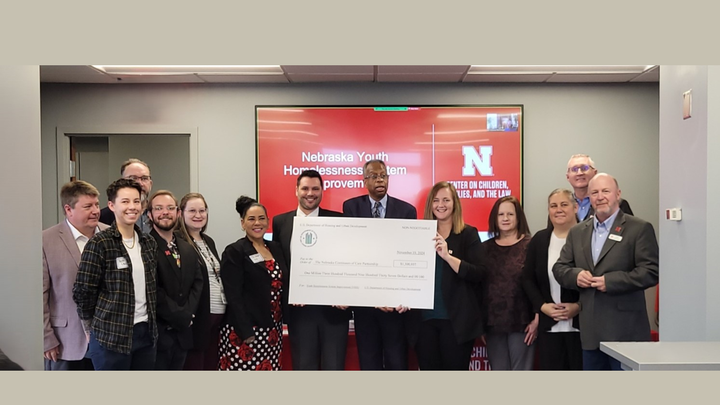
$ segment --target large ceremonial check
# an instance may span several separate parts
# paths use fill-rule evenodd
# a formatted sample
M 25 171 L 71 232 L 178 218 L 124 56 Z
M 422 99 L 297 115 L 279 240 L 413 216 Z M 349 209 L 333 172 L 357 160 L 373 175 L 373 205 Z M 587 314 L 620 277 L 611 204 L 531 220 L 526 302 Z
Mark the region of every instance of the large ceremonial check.
M 435 265 L 436 256 L 433 239 L 436 233 L 436 220 L 422 220 L 326 217 L 299 217 L 295 216 L 291 246 L 292 255 L 289 285 L 289 303 L 296 304 L 335 305 L 369 307 L 396 307 L 400 305 L 420 309 L 433 309 Z

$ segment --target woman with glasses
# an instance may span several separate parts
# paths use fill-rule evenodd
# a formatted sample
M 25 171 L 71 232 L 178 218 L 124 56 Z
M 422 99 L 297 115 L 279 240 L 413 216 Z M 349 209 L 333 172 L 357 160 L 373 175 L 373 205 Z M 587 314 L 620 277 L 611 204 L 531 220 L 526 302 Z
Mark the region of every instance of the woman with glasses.
M 219 370 L 281 370 L 280 358 L 282 350 L 282 305 L 287 303 L 285 296 L 284 278 L 287 274 L 287 269 L 280 244 L 263 239 L 270 223 L 265 207 L 250 197 L 242 196 L 236 202 L 236 211 L 241 215 L 241 223 L 246 236 L 227 246 L 221 258 L 221 277 L 227 300 L 226 323 L 221 330 Z
M 193 348 L 188 353 L 184 368 L 188 370 L 217 370 L 219 361 L 218 350 L 220 328 L 223 324 L 226 307 L 226 302 L 220 276 L 220 263 L 215 241 L 205 233 L 208 222 L 208 211 L 207 204 L 203 196 L 198 193 L 189 193 L 182 198 L 179 206 L 181 213 L 178 223 L 179 234 L 197 250 L 204 265 L 203 273 L 204 283 L 198 306 L 192 327 L 193 333 Z
M 415 346 L 419 368 L 423 370 L 468 370 L 474 341 L 484 333 L 480 307 L 476 292 L 479 282 L 483 280 L 484 272 L 482 261 L 481 242 L 476 228 L 464 223 L 461 204 L 454 186 L 447 182 L 443 181 L 434 185 L 427 197 L 424 213 L 424 220 L 437 220 L 437 232 L 434 240 L 436 252 L 435 265 L 434 308 L 430 310 L 410 311 L 414 319 L 413 327 L 417 330 L 417 342 Z
M 519 202 L 514 196 L 505 196 L 496 201 L 489 216 L 488 228 L 491 238 L 483 243 L 485 263 L 487 267 L 486 281 L 483 286 L 484 309 L 487 313 L 485 338 L 490 365 L 493 370 L 532 370 L 534 358 L 534 342 L 537 336 L 538 315 L 534 314 L 522 286 L 522 271 L 525 260 L 527 247 L 530 240 L 530 233 L 526 218 Z
M 579 292 L 561 287 L 554 277 L 552 269 L 559 256 L 569 231 L 577 222 L 577 203 L 570 190 L 556 189 L 548 196 L 548 213 L 552 226 L 537 232 L 529 243 L 523 274 L 523 286 L 535 313 L 539 315 L 538 335 L 539 365 L 540 370 L 582 370 L 582 351 L 578 327 L 579 299 Z

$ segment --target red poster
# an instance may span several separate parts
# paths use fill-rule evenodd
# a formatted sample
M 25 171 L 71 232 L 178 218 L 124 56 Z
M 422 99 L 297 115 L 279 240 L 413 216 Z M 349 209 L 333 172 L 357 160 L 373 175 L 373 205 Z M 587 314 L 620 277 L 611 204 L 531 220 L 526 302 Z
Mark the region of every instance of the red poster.
M 495 199 L 512 194 L 522 201 L 522 106 L 450 106 L 372 107 L 314 107 L 257 107 L 258 200 L 265 205 L 271 217 L 296 208 L 295 186 L 298 175 L 306 168 L 318 170 L 323 177 L 324 191 L 322 207 L 342 212 L 342 203 L 347 199 L 367 193 L 363 183 L 362 165 L 368 160 L 380 159 L 385 162 L 389 176 L 388 195 L 413 203 L 422 219 L 427 194 L 435 182 L 444 180 L 454 183 L 461 200 L 465 221 L 486 233 L 488 216 Z

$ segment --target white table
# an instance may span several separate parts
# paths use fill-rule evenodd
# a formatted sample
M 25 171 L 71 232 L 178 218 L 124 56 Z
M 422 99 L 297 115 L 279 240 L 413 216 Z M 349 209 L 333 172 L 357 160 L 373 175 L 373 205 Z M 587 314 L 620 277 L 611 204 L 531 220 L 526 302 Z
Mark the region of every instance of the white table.
M 600 342 L 601 351 L 618 360 L 624 370 L 672 370 L 676 371 L 697 370 L 720 370 L 720 342 Z

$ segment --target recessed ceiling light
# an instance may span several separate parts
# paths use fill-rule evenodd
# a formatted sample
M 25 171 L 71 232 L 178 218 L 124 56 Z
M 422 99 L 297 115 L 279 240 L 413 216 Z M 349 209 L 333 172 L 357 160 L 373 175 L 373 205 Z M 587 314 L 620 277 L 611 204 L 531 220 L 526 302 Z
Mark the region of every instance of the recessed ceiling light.
M 189 75 L 193 74 L 204 75 L 282 75 L 283 71 L 280 65 L 90 65 L 94 68 L 108 74 L 123 75 Z

